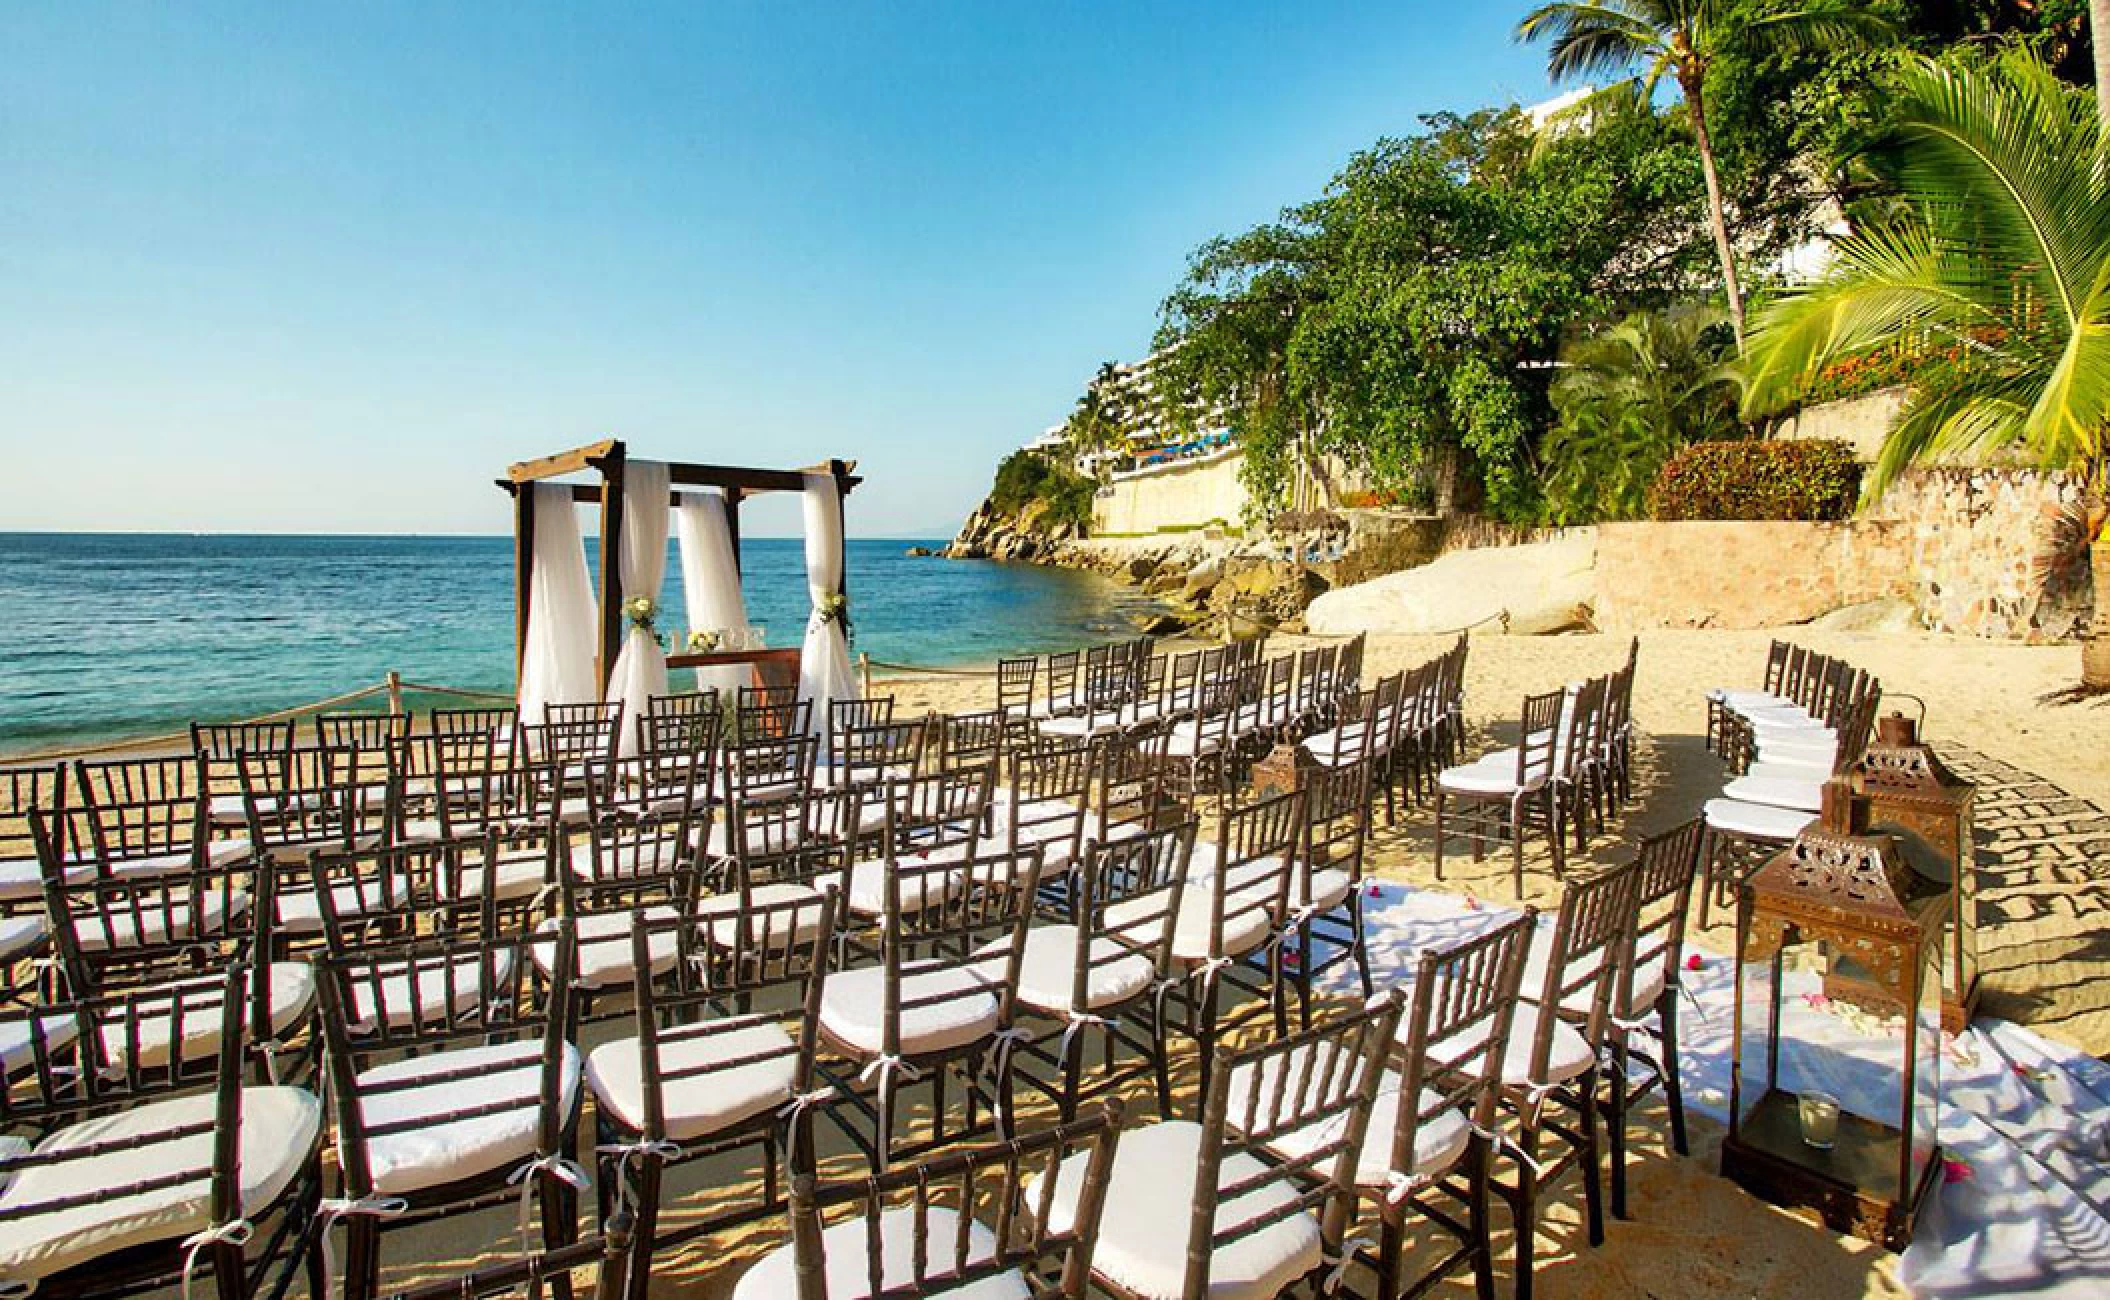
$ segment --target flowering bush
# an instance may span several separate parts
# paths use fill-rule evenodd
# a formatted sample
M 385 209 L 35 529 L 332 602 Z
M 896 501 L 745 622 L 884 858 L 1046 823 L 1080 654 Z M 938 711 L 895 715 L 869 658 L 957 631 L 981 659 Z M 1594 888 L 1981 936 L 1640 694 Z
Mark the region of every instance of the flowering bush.
M 1851 515 L 1858 499 L 1862 469 L 1850 446 L 1840 441 L 1704 441 L 1684 448 L 1665 462 L 1649 494 L 1652 517 L 1661 520 L 1840 520 Z

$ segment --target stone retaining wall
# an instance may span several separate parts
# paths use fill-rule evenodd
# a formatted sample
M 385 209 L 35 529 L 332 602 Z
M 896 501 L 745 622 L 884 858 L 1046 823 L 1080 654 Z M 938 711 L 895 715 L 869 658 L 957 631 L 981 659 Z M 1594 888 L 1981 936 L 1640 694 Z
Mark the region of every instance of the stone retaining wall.
M 1598 526 L 1595 617 L 1606 628 L 1685 627 L 1757 628 L 1801 623 L 1848 606 L 1888 600 L 1908 605 L 1914 622 L 1931 630 L 1993 639 L 2058 640 L 2075 636 L 2092 608 L 2085 562 L 2046 586 L 2040 571 L 2063 512 L 2079 503 L 2079 488 L 2069 477 L 2024 470 L 1983 468 L 1918 470 L 1905 475 L 1863 517 L 1839 523 L 1773 522 L 1608 523 Z
M 1838 523 L 1716 521 L 1607 523 L 1598 525 L 1595 572 L 1595 622 L 1607 629 L 1670 627 L 1760 628 L 1805 622 L 1843 607 L 1907 595 L 1903 560 L 1908 551 L 1901 527 L 1886 521 L 1860 520 Z
M 1921 623 L 1933 630 L 1998 639 L 2055 640 L 2075 636 L 2092 608 L 2085 561 L 2046 584 L 2043 561 L 2058 536 L 2062 514 L 2079 506 L 2080 486 L 2069 476 L 2014 469 L 1960 468 L 1921 470 L 1904 475 L 1868 512 L 1872 519 L 1892 523 L 1904 530 L 1905 553 L 1900 557 L 1910 599 Z

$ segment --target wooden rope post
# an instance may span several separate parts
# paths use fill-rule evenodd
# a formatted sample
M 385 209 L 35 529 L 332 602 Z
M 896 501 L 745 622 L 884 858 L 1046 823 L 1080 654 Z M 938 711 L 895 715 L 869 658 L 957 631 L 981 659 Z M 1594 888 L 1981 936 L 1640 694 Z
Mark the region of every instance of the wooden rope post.
M 404 713 L 403 700 L 403 680 L 399 671 L 391 669 L 387 672 L 385 680 L 388 699 L 388 710 L 391 716 L 400 716 Z
M 869 653 L 860 651 L 858 656 L 860 679 L 860 693 L 863 698 L 871 698 L 872 693 L 871 668 Z

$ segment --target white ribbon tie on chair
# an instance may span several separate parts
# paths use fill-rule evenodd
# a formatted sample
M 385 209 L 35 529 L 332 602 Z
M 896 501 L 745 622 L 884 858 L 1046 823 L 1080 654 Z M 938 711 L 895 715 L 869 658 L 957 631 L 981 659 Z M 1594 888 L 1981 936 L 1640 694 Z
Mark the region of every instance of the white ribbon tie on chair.
M 632 1143 L 600 1145 L 595 1148 L 597 1155 L 615 1156 L 615 1217 L 619 1218 L 634 1208 L 628 1176 L 632 1161 L 648 1156 L 653 1156 L 665 1161 L 679 1160 L 686 1153 L 677 1143 L 664 1140 L 640 1139 Z
M 337 1219 L 355 1215 L 366 1215 L 378 1218 L 396 1218 L 408 1212 L 408 1201 L 395 1195 L 358 1198 L 325 1198 L 318 1202 L 312 1223 L 321 1253 L 321 1291 L 324 1296 L 334 1295 L 335 1261 L 330 1242 L 330 1230 Z
M 567 1157 L 560 1155 L 542 1155 L 524 1163 L 507 1178 L 508 1185 L 518 1184 L 520 1189 L 518 1200 L 518 1229 L 523 1257 L 532 1253 L 529 1245 L 530 1223 L 530 1199 L 535 1186 L 535 1175 L 547 1172 L 581 1192 L 591 1187 L 591 1178 L 587 1171 Z
M 245 1248 L 253 1236 L 253 1226 L 245 1219 L 237 1219 L 202 1230 L 185 1239 L 182 1244 L 184 1255 L 181 1283 L 182 1300 L 189 1300 L 193 1273 L 199 1254 L 207 1248 L 223 1242 Z

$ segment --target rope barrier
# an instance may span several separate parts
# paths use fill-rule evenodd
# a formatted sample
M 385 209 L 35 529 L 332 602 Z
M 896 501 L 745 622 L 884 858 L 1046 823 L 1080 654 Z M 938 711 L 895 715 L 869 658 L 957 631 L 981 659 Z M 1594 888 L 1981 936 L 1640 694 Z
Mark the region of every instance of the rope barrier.
M 218 725 L 253 725 L 287 720 L 379 695 L 406 691 L 466 698 L 512 702 L 514 697 L 506 694 L 462 688 L 405 682 L 391 674 L 390 679 L 378 684 Z M 174 744 L 190 744 L 191 732 L 186 728 L 177 731 L 62 749 L 41 750 L 7 757 L 10 763 L 55 762 L 106 754 L 114 754 Z

